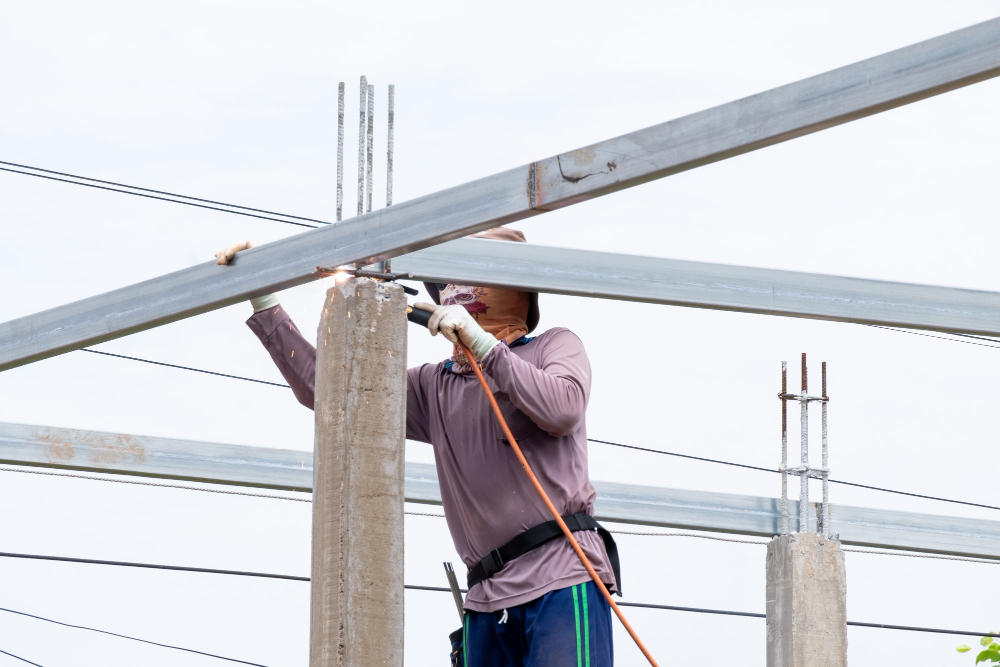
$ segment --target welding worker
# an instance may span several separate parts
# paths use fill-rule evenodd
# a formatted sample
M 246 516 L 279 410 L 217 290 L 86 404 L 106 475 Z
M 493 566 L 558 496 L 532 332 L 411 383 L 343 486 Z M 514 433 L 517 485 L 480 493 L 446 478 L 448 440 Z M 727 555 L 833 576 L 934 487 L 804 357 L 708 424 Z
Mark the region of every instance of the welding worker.
M 469 363 L 456 344 L 450 359 L 407 370 L 406 438 L 433 445 L 444 512 L 456 549 L 469 570 L 464 635 L 465 665 L 478 667 L 609 666 L 613 664 L 611 611 L 609 605 L 552 519 L 509 446 Z M 589 479 L 585 415 L 591 384 L 590 365 L 581 340 L 568 329 L 558 327 L 529 338 L 539 321 L 538 293 L 459 285 L 425 284 L 433 302 L 415 306 L 432 312 L 428 327 L 431 335 L 441 334 L 454 344 L 460 338 L 479 361 L 510 428 L 551 500 L 567 521 L 604 584 L 613 592 L 618 589 L 618 554 L 610 535 L 592 519 L 596 493 Z M 255 313 L 246 323 L 264 345 L 300 403 L 314 408 L 315 347 L 300 333 L 273 294 L 251 300 Z M 498 227 L 476 237 L 524 243 L 523 232 Z M 224 264 L 248 243 L 218 253 L 218 263 Z

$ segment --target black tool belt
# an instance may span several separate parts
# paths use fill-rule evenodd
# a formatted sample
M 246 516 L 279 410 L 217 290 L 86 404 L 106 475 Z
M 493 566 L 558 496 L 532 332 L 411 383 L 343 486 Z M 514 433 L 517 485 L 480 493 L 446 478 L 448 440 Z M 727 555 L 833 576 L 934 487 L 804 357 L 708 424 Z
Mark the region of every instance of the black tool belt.
M 535 526 L 518 535 L 501 547 L 492 550 L 473 567 L 468 571 L 467 582 L 469 588 L 491 577 L 507 563 L 552 540 L 564 536 L 561 529 L 555 519 Z M 562 516 L 563 520 L 571 531 L 596 530 L 602 539 L 616 580 L 617 592 L 621 595 L 620 563 L 616 544 L 611 534 L 597 522 L 593 516 L 584 513 Z

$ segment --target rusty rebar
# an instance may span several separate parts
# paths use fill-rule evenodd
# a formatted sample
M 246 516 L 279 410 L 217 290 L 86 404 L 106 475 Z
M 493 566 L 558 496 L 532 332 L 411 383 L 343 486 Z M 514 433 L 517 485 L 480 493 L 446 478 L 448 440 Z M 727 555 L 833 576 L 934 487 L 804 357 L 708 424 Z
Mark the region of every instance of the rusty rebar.
M 808 438 L 808 401 L 803 398 L 800 402 L 800 467 L 808 471 L 809 465 Z M 808 473 L 802 473 L 800 477 L 800 484 L 799 533 L 809 532 L 809 498 L 808 487 L 809 477 Z M 801 392 L 803 397 L 808 394 L 808 382 L 806 353 L 801 354 Z
M 781 403 L 781 439 L 782 443 L 781 450 L 781 519 L 780 534 L 784 535 L 789 533 L 788 506 L 788 493 L 787 452 L 787 397 L 787 362 L 783 361 L 781 365 L 781 392 L 779 396 Z
M 827 417 L 828 400 L 827 389 L 827 366 L 825 360 L 821 366 L 822 397 L 824 399 L 821 404 L 822 436 L 822 493 L 823 535 L 831 535 L 829 496 L 829 480 L 830 476 L 828 454 L 828 440 Z

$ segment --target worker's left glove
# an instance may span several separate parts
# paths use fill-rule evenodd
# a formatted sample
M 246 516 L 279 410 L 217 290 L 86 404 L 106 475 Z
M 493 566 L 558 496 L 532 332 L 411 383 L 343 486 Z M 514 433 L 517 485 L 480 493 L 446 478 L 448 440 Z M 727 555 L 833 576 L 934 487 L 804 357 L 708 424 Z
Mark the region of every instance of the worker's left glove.
M 427 328 L 433 336 L 440 332 L 450 341 L 454 343 L 460 339 L 479 360 L 483 360 L 499 342 L 493 335 L 485 331 L 475 320 L 463 306 L 459 305 L 442 306 L 428 303 L 416 303 L 413 307 L 432 312 Z

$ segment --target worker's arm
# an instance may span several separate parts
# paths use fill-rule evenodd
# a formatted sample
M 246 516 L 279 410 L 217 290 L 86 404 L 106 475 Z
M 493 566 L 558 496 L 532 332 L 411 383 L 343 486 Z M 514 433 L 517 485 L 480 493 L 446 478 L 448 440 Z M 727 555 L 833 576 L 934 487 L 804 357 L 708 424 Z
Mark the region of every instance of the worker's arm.
M 507 394 L 511 402 L 543 430 L 555 436 L 563 436 L 572 433 L 583 423 L 590 390 L 591 372 L 588 359 L 581 340 L 567 329 L 551 332 L 547 338 L 540 368 L 518 357 L 503 343 L 496 345 L 482 361 L 482 369 L 495 383 L 499 390 Z
M 250 329 L 255 333 L 269 353 L 279 371 L 288 383 L 299 402 L 310 409 L 314 408 L 314 393 L 316 358 L 316 349 L 300 332 L 280 304 L 276 304 L 271 308 L 257 312 L 246 322 Z
M 269 294 L 250 300 L 255 313 L 246 323 L 263 344 L 300 403 L 310 409 L 314 409 L 316 352 L 314 345 L 304 337 L 281 306 L 276 295 Z M 407 439 L 430 442 L 426 416 L 426 398 L 421 388 L 420 368 L 408 369 L 407 386 Z M 237 253 L 253 246 L 250 241 L 225 248 L 216 254 L 217 264 L 227 265 Z
M 314 408 L 316 349 L 300 332 L 289 316 L 279 304 L 267 310 L 257 312 L 247 321 L 247 325 L 259 338 L 300 403 L 310 409 Z M 407 370 L 407 393 L 406 438 L 429 443 L 426 415 L 427 398 L 424 392 L 420 374 L 422 367 Z
M 590 370 L 589 361 L 581 341 L 569 330 L 558 330 L 548 337 L 540 368 L 522 360 L 511 352 L 507 346 L 482 329 L 464 307 L 419 303 L 414 306 L 432 312 L 427 327 L 432 335 L 440 333 L 453 342 L 460 339 L 479 360 L 484 371 L 510 399 L 512 403 L 542 429 L 553 435 L 559 436 L 571 434 L 583 422 L 590 389 Z

